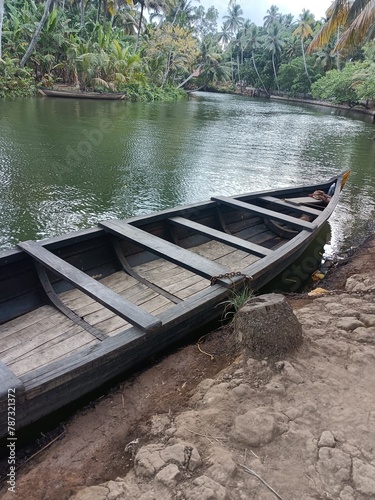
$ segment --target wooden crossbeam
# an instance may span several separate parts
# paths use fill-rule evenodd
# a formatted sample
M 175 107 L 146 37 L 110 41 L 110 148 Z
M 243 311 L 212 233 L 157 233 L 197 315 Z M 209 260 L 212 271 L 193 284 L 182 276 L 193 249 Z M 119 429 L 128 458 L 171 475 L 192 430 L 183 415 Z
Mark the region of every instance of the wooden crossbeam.
M 274 251 L 258 245 L 221 231 L 216 230 L 191 220 L 180 217 L 174 217 L 169 219 L 169 222 L 177 226 L 184 227 L 186 228 L 215 240 L 236 248 L 253 254 L 262 257 L 270 254 Z
M 185 249 L 147 232 L 134 226 L 119 220 L 110 220 L 98 224 L 107 231 L 135 244 L 147 250 L 156 255 L 174 263 L 186 269 L 207 279 L 211 279 L 212 277 L 224 274 L 230 271 L 228 268 Z
M 318 216 L 322 213 L 321 210 L 316 209 L 291 202 L 286 199 L 280 199 L 275 197 L 269 196 L 262 196 L 260 199 L 278 206 L 293 209 L 296 213 Z
M 25 241 L 17 245 L 34 259 L 48 269 L 65 280 L 72 284 L 77 288 L 125 320 L 147 333 L 154 331 L 162 325 L 162 322 L 136 305 L 122 297 L 88 275 L 55 255 L 38 243 L 31 241 Z
M 233 198 L 219 196 L 221 197 L 213 197 L 210 199 L 218 203 L 226 205 L 237 209 L 242 210 L 256 214 L 259 216 L 280 222 L 284 223 L 289 226 L 294 227 L 300 230 L 305 230 L 312 231 L 315 227 L 314 223 L 308 222 L 294 217 L 279 213 L 275 211 L 263 208 L 257 206 L 249 203 L 240 201 Z

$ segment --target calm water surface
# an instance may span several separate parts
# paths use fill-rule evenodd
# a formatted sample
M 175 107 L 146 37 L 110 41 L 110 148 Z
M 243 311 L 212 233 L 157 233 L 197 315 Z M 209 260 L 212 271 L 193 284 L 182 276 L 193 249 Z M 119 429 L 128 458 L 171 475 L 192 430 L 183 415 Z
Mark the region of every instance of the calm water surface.
M 330 110 L 320 110 L 277 102 L 254 100 L 238 96 L 199 93 L 185 101 L 170 103 L 133 103 L 43 98 L 0 101 L 0 248 L 8 248 L 22 240 L 45 238 L 92 226 L 102 219 L 138 215 L 182 204 L 205 200 L 214 195 L 229 195 L 256 190 L 294 185 L 322 180 L 350 167 L 352 173 L 337 210 L 331 220 L 332 232 L 331 252 L 339 253 L 357 244 L 374 231 L 375 181 L 375 126 L 363 121 L 336 115 Z

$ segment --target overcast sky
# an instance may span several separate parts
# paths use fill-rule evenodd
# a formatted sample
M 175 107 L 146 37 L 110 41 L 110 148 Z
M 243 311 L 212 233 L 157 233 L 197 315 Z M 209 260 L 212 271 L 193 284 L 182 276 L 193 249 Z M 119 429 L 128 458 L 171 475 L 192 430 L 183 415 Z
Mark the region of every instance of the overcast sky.
M 273 4 L 279 6 L 279 11 L 283 14 L 291 13 L 297 19 L 303 8 L 310 10 L 315 16 L 317 20 L 324 16 L 326 11 L 331 4 L 331 0 L 237 0 L 237 2 L 241 7 L 244 13 L 243 17 L 250 20 L 259 26 L 263 24 L 263 18 L 271 5 Z M 227 15 L 228 5 L 228 0 L 200 0 L 200 4 L 204 6 L 206 10 L 211 6 L 214 6 L 219 12 L 219 28 L 222 24 L 221 19 L 223 15 Z M 196 1 L 191 3 L 196 5 L 197 5 Z

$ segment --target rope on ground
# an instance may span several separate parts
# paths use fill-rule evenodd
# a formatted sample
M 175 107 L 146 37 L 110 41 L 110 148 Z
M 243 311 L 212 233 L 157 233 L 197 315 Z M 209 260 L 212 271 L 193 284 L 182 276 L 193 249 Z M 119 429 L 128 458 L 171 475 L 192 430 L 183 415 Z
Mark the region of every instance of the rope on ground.
M 200 343 L 203 338 L 207 336 L 207 334 L 199 338 L 198 342 L 197 343 L 198 350 L 203 354 L 204 354 L 210 357 L 211 361 L 214 361 L 215 359 L 215 357 L 211 354 L 205 351 L 200 347 Z
M 239 466 L 246 472 L 254 476 L 260 480 L 276 497 L 279 500 L 283 500 L 283 499 L 268 483 L 259 476 L 256 472 L 242 464 L 236 464 Z

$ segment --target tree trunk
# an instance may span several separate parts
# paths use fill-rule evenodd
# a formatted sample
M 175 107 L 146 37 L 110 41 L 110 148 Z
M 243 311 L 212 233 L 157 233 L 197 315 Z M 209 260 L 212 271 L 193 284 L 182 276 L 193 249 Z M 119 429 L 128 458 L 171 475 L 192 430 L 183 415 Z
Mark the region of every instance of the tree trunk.
M 276 70 L 275 63 L 274 55 L 272 52 L 272 63 L 274 72 L 275 80 L 278 91 L 279 91 L 279 87 L 278 83 Z
M 0 0 L 0 61 L 2 58 L 2 30 L 4 14 L 4 0 Z
M 200 64 L 184 81 L 177 86 L 177 90 L 178 89 L 182 87 L 199 71 L 202 66 L 202 64 Z
M 140 35 L 141 26 L 143 17 L 144 4 L 142 1 L 141 5 L 141 9 L 139 21 L 138 28 L 137 38 L 134 51 L 136 52 L 138 48 L 139 41 Z
M 269 93 L 265 86 L 263 81 L 259 74 L 255 61 L 254 54 L 252 51 L 252 60 L 254 68 L 259 79 L 262 85 L 264 90 L 267 94 L 269 97 Z
M 301 45 L 303 60 L 305 71 L 306 74 L 311 85 L 311 81 L 310 76 L 309 76 L 307 67 L 305 54 L 303 40 L 301 35 Z
M 85 5 L 84 0 L 81 0 L 80 8 L 81 20 L 81 28 L 83 28 L 85 24 Z
M 101 0 L 98 0 L 97 15 L 97 22 L 99 22 L 101 10 Z
M 42 17 L 36 30 L 31 40 L 30 44 L 23 57 L 20 63 L 20 68 L 24 67 L 28 59 L 32 53 L 36 45 L 44 25 L 48 15 L 49 11 L 50 8 L 54 0 L 46 0 L 45 8 Z
M 108 9 L 108 7 L 107 0 L 104 0 L 103 13 L 103 26 L 105 29 L 106 24 Z

